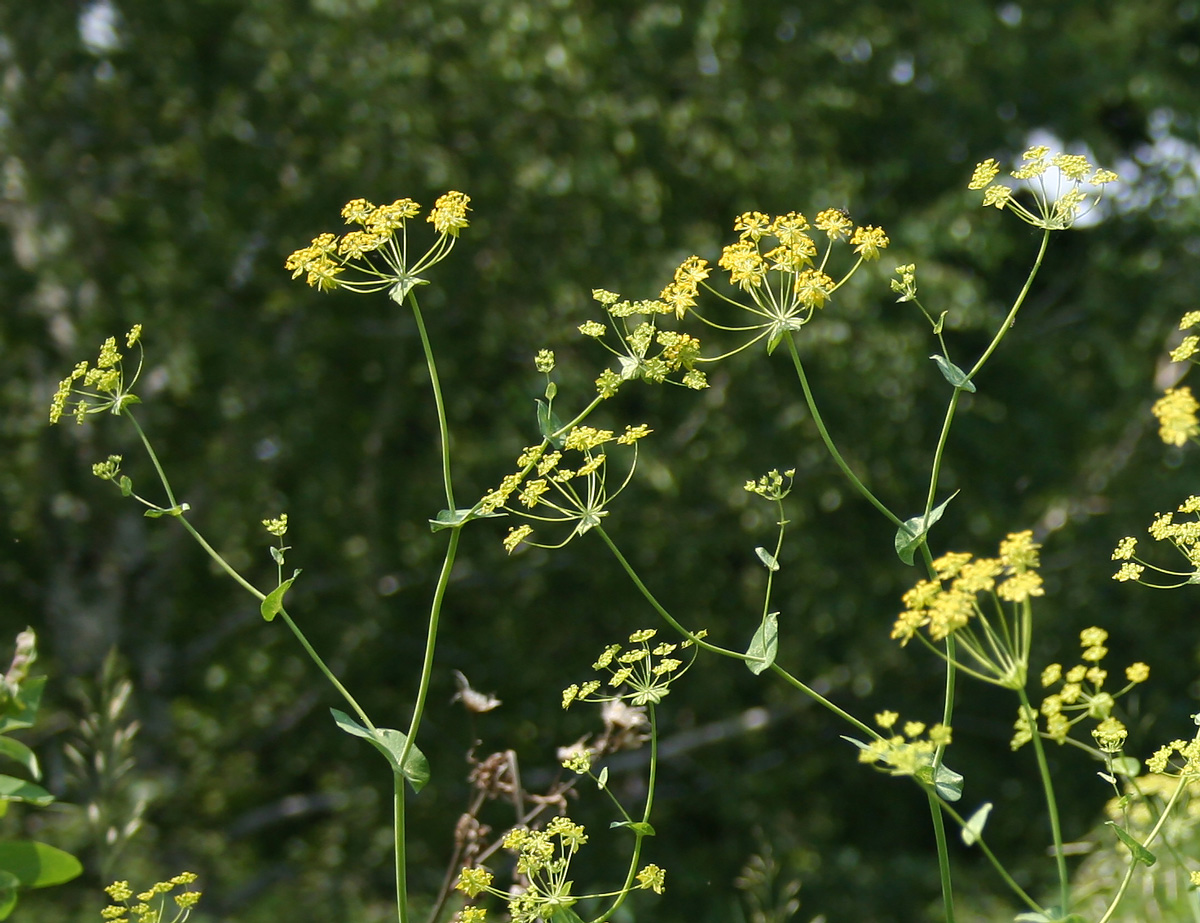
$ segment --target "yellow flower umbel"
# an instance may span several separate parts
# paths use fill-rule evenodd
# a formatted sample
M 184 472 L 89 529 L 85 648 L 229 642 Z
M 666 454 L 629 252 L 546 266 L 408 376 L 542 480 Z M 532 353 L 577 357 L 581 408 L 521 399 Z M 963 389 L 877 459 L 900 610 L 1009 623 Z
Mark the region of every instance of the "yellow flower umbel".
M 679 644 L 663 642 L 651 648 L 649 643 L 656 633 L 655 629 L 644 629 L 629 635 L 631 649 L 623 651 L 620 643 L 607 646 L 593 665 L 593 669 L 606 671 L 609 675 L 607 685 L 611 691 L 601 691 L 601 681 L 591 680 L 579 685 L 573 684 L 564 691 L 562 701 L 564 710 L 577 701 L 606 702 L 626 699 L 635 706 L 658 704 L 669 692 L 669 685 L 687 672 L 695 658 L 695 650 L 688 664 L 672 656 L 675 652 L 692 646 L 692 642 L 687 640 Z
M 1188 334 L 1175 349 L 1170 352 L 1170 357 L 1173 362 L 1189 361 L 1193 364 L 1200 364 L 1200 359 L 1195 358 L 1200 351 L 1200 336 L 1193 334 Z M 1178 329 L 1182 331 L 1191 329 L 1200 326 L 1200 311 L 1191 311 L 1184 314 L 1180 321 Z
M 1188 441 L 1200 436 L 1200 420 L 1196 417 L 1200 407 L 1189 386 L 1176 388 L 1167 388 L 1163 395 L 1151 408 L 1160 425 L 1159 434 L 1163 442 L 1169 445 L 1182 446 Z
M 558 911 L 567 909 L 582 899 L 614 896 L 619 892 L 579 895 L 572 894 L 573 881 L 568 879 L 571 861 L 588 839 L 584 827 L 563 816 L 553 818 L 542 831 L 519 826 L 510 831 L 503 840 L 503 847 L 514 855 L 518 884 L 511 890 L 501 890 L 493 885 L 494 875 L 485 868 L 463 868 L 455 887 L 473 899 L 482 894 L 488 894 L 506 900 L 512 923 L 532 923 L 553 919 Z M 656 865 L 647 865 L 636 876 L 636 887 L 662 893 L 665 873 Z M 469 907 L 460 912 L 461 923 L 478 923 L 486 918 L 483 908 Z
M 1135 581 L 1149 587 L 1171 589 L 1187 585 L 1200 583 L 1200 496 L 1193 495 L 1188 497 L 1175 512 L 1157 513 L 1148 530 L 1155 541 L 1167 541 L 1187 561 L 1191 570 L 1179 572 L 1161 568 L 1142 559 L 1136 555 L 1137 539 L 1131 536 L 1124 537 L 1118 544 L 1112 555 L 1112 560 L 1123 562 L 1112 578 L 1120 582 Z M 1151 583 L 1141 578 L 1147 569 L 1168 578 L 1175 578 L 1171 583 Z M 1175 521 L 1176 512 L 1190 517 L 1181 521 Z
M 82 423 L 85 416 L 106 411 L 119 415 L 124 407 L 140 400 L 131 391 L 142 370 L 142 356 L 140 340 L 141 327 L 138 323 L 126 335 L 126 348 L 138 345 L 139 355 L 137 366 L 132 375 L 127 377 L 122 355 L 117 349 L 115 337 L 109 337 L 102 345 L 94 366 L 90 367 L 86 360 L 79 362 L 68 377 L 61 381 L 52 400 L 50 411 L 50 424 L 57 423 L 65 412 L 70 412 L 78 423 Z M 82 387 L 76 387 L 76 382 L 82 379 Z
M 101 918 L 108 923 L 182 923 L 190 917 L 191 910 L 199 901 L 202 892 L 188 889 L 198 876 L 190 872 L 183 872 L 166 881 L 158 882 L 145 891 L 135 894 L 127 881 L 117 881 L 103 889 L 115 903 L 108 906 L 101 913 Z M 178 887 L 184 887 L 182 891 L 173 895 L 169 905 L 166 897 Z
M 881 737 L 867 744 L 859 744 L 858 761 L 869 764 L 883 764 L 878 767 L 895 776 L 921 776 L 924 770 L 928 770 L 931 778 L 935 755 L 939 747 L 949 746 L 952 739 L 951 728 L 939 723 L 927 728 L 923 722 L 909 721 L 902 725 L 903 734 L 894 733 L 899 716 L 896 712 L 885 711 L 875 715 L 875 722 L 886 731 L 894 731 L 889 737 Z
M 967 188 L 973 190 L 983 190 L 983 205 L 1010 210 L 1026 223 L 1049 231 L 1068 229 L 1099 204 L 1104 186 L 1119 179 L 1112 171 L 1093 167 L 1083 155 L 1060 153 L 1051 154 L 1049 147 L 1035 146 L 1024 152 L 1020 166 L 1010 173 L 1013 178 L 1027 183 L 1034 201 L 1032 209 L 1021 202 L 1016 191 L 1007 184 L 993 182 L 1001 170 L 998 163 L 990 158 L 977 165 Z M 1085 192 L 1084 186 L 1093 187 Z
M 1103 759 L 1110 759 L 1121 752 L 1127 733 L 1125 725 L 1113 715 L 1115 701 L 1149 678 L 1149 667 L 1140 661 L 1132 664 L 1125 669 L 1126 684 L 1117 692 L 1111 693 L 1103 689 L 1109 673 L 1100 664 L 1108 652 L 1106 645 L 1108 634 L 1103 628 L 1091 627 L 1080 632 L 1081 662 L 1066 670 L 1058 663 L 1049 664 L 1041 673 L 1041 685 L 1047 689 L 1061 684 L 1056 692 L 1048 692 L 1041 703 L 1040 712 L 1044 719 L 1045 729 L 1040 731 L 1034 727 L 1024 711 L 1019 712 L 1011 745 L 1014 750 L 1030 741 L 1035 730 L 1043 737 L 1061 744 L 1069 743 Z M 1072 727 L 1087 719 L 1097 722 L 1091 733 L 1095 746 L 1087 745 L 1068 736 Z
M 974 558 L 968 553 L 948 553 L 932 563 L 938 579 L 920 581 L 902 597 L 907 609 L 898 617 L 890 636 L 904 644 L 916 636 L 941 656 L 946 656 L 932 644 L 954 635 L 958 650 L 968 654 L 970 661 L 955 658 L 959 668 L 981 680 L 1010 689 L 1023 689 L 1027 673 L 1032 630 L 1032 597 L 1043 595 L 1042 581 L 1037 571 L 1040 545 L 1033 542 L 1031 531 L 1009 534 L 1000 545 L 998 558 Z
M 440 197 L 425 220 L 433 225 L 438 238 L 418 259 L 410 260 L 407 245 L 407 223 L 420 215 L 420 206 L 410 198 L 400 199 L 389 205 L 376 206 L 363 199 L 355 199 L 345 205 L 341 213 L 347 224 L 358 225 L 357 229 L 338 237 L 330 233 L 322 233 L 310 245 L 291 254 L 285 264 L 294 279 L 304 274 L 307 284 L 325 292 L 340 288 L 358 292 L 372 292 L 388 289 L 391 299 L 399 303 L 414 286 L 426 283 L 420 274 L 447 256 L 452 249 L 461 229 L 468 226 L 469 197 L 459 192 L 451 191 Z
M 775 347 L 786 332 L 800 330 L 865 261 L 877 260 L 890 241 L 881 227 L 856 226 L 845 210 L 831 207 L 819 213 L 811 225 L 805 215 L 795 212 L 773 217 L 757 212 L 745 212 L 733 222 L 740 239 L 724 248 L 717 265 L 729 274 L 729 283 L 747 296 L 749 303 L 718 296 L 758 318 L 747 326 L 730 327 L 708 320 L 695 309 L 697 287 L 709 273 L 707 262 L 693 255 L 678 268 L 674 283 L 660 297 L 674 305 L 679 318 L 689 312 L 716 329 L 752 332 L 752 339 L 731 352 L 736 352 L 766 338 L 769 350 Z M 835 245 L 848 244 L 858 259 L 839 277 L 832 271 L 831 258 Z M 810 232 L 815 230 L 817 238 L 825 238 L 821 246 Z
M 512 528 L 503 543 L 510 553 L 522 542 L 544 548 L 558 548 L 597 525 L 608 513 L 607 507 L 629 484 L 637 463 L 637 442 L 652 431 L 643 425 L 629 426 L 619 437 L 611 431 L 582 425 L 572 427 L 561 441 L 561 449 L 552 449 L 550 439 L 525 449 L 517 461 L 518 471 L 505 477 L 499 486 L 480 499 L 479 508 L 484 516 L 503 510 L 534 522 L 574 524 L 567 535 L 557 544 L 548 545 L 527 541 L 534 528 L 527 523 Z M 607 481 L 607 453 L 603 447 L 611 443 L 634 448 L 627 474 L 618 488 L 610 490 Z M 576 467 L 566 467 L 564 461 Z
M 708 385 L 703 373 L 693 367 L 699 359 L 700 341 L 686 334 L 658 329 L 656 317 L 680 311 L 685 289 L 694 303 L 696 280 L 707 276 L 707 270 L 696 257 L 697 261 L 684 276 L 682 267 L 676 274 L 676 282 L 665 290 L 660 300 L 628 301 L 615 293 L 599 289 L 593 290 L 593 299 L 604 306 L 618 338 L 618 345 L 613 347 L 604 338 L 610 328 L 596 321 L 587 321 L 578 328 L 580 333 L 599 342 L 618 359 L 618 369 L 606 369 L 596 381 L 597 391 L 605 399 L 614 396 L 623 382 L 638 379 L 654 384 L 665 383 L 702 391 Z M 670 376 L 683 372 L 677 381 Z

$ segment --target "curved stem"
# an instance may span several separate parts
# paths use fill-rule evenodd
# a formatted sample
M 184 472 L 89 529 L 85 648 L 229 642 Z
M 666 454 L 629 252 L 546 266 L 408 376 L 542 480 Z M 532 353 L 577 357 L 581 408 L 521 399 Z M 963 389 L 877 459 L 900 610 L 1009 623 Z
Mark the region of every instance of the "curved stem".
M 859 493 L 896 526 L 900 526 L 904 523 L 889 509 L 863 484 L 844 459 L 832 441 L 817 407 L 799 356 L 792 333 L 788 331 L 785 336 L 791 358 L 801 384 L 809 410 L 825 445 L 837 465 Z
M 999 345 L 1008 330 L 1014 322 L 1018 312 L 1029 292 L 1036 276 L 1039 271 L 1045 254 L 1047 250 L 1051 232 L 1047 229 L 1043 235 L 1042 241 L 1034 263 L 1028 275 L 1023 287 L 1004 321 L 986 350 L 967 374 L 968 380 L 973 379 Z

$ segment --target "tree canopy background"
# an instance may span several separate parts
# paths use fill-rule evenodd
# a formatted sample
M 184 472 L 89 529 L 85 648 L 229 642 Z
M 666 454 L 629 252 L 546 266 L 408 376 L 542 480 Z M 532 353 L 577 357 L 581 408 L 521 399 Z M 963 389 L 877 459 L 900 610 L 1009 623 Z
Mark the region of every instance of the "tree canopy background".
M 955 428 L 943 488 L 963 491 L 933 533 L 933 548 L 989 552 L 1006 532 L 1032 527 L 1044 545 L 1043 657 L 1071 656 L 1079 629 L 1097 622 L 1156 673 L 1131 721 L 1133 753 L 1180 735 L 1195 707 L 1196 632 L 1188 593 L 1158 594 L 1110 581 L 1112 545 L 1191 493 L 1185 454 L 1164 449 L 1148 413 L 1168 336 L 1200 288 L 1197 196 L 1200 3 L 831 3 L 825 4 L 547 0 L 97 0 L 91 3 L 6 3 L 0 10 L 2 389 L 0 614 L 8 637 L 29 623 L 39 631 L 54 713 L 36 743 L 63 801 L 103 806 L 101 822 L 69 810 L 35 819 L 86 860 L 90 879 L 27 899 L 39 921 L 91 919 L 106 877 L 154 880 L 188 867 L 202 874 L 201 921 L 388 919 L 390 814 L 381 764 L 328 720 L 333 697 L 296 647 L 168 521 L 151 521 L 90 476 L 91 463 L 118 452 L 137 481 L 153 477 L 124 430 L 108 419 L 46 427 L 46 408 L 58 380 L 109 336 L 142 322 L 148 357 L 142 417 L 196 523 L 236 565 L 270 579 L 261 518 L 289 512 L 291 562 L 306 570 L 290 607 L 374 714 L 405 716 L 415 686 L 430 588 L 445 537 L 430 534 L 437 434 L 412 321 L 383 296 L 322 295 L 288 279 L 283 258 L 327 228 L 349 198 L 432 200 L 450 187 L 472 195 L 472 225 L 421 294 L 441 360 L 463 496 L 482 495 L 535 434 L 533 352 L 558 352 L 560 394 L 588 395 L 603 358 L 574 329 L 596 313 L 591 288 L 653 298 L 690 252 L 715 260 L 738 212 L 843 208 L 892 237 L 885 258 L 802 332 L 802 347 L 833 436 L 882 497 L 917 514 L 948 390 L 932 362 L 926 321 L 887 290 L 891 266 L 916 261 L 922 294 L 964 354 L 978 352 L 1017 292 L 1037 248 L 1036 234 L 964 189 L 974 163 L 1049 137 L 1123 174 L 1124 189 L 1095 225 L 1055 237 L 1036 290 Z M 608 527 L 669 606 L 732 644 L 754 632 L 763 572 L 752 551 L 774 533 L 740 486 L 770 467 L 798 468 L 779 587 L 782 663 L 852 710 L 918 713 L 940 694 L 938 663 L 887 638 L 902 592 L 916 577 L 891 554 L 891 529 L 850 491 L 822 450 L 789 367 L 758 352 L 721 365 L 706 393 L 630 388 L 605 409 L 614 423 L 649 422 L 641 475 Z M 800 918 L 914 921 L 938 898 L 927 809 L 917 790 L 858 766 L 833 719 L 732 663 L 702 663 L 668 702 L 668 760 L 650 859 L 669 869 L 668 896 L 639 912 L 661 919 L 726 920 L 738 912 L 737 872 L 764 840 L 802 885 Z M 452 588 L 426 740 L 435 780 L 412 804 L 416 894 L 436 891 L 466 793 L 466 751 L 514 748 L 534 781 L 554 772 L 554 749 L 588 731 L 595 716 L 560 712 L 557 690 L 581 677 L 600 647 L 654 621 L 614 564 L 587 536 L 558 554 L 503 555 L 500 527 L 471 527 Z M 1007 752 L 1015 704 L 973 687 L 960 710 L 954 751 L 971 801 L 997 801 L 988 830 L 1004 853 L 1043 859 L 1047 835 L 1023 804 L 1037 795 L 1031 757 Z M 1066 795 L 1067 837 L 1086 835 L 1105 796 L 1085 759 L 1061 750 L 1054 757 L 1085 781 Z M 505 705 L 472 721 L 451 700 L 455 667 Z M 134 762 L 83 773 L 62 756 L 65 743 Z M 143 804 L 143 824 L 116 856 L 103 831 Z M 594 838 L 595 876 L 615 871 L 621 840 Z M 766 705 L 767 727 L 730 733 L 728 720 Z M 959 876 L 995 886 L 964 848 Z M 585 797 L 577 814 L 600 830 L 609 818 Z M 141 731 L 121 748 L 113 736 L 136 718 Z M 112 701 L 122 675 L 133 684 L 129 702 Z

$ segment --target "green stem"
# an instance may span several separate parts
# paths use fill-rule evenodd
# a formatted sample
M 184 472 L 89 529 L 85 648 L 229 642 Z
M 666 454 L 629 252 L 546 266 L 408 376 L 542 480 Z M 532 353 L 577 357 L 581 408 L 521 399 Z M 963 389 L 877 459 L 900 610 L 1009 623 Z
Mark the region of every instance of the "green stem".
M 151 460 L 166 494 L 171 508 L 179 507 L 163 468 L 147 437 L 134 416 L 127 408 L 122 408 L 122 414 L 128 418 L 138 435 Z
M 453 493 L 450 463 L 450 443 L 444 403 L 432 347 L 414 290 L 410 290 L 408 297 L 421 341 L 426 362 L 435 403 L 439 429 L 443 482 L 448 509 L 452 512 L 456 509 Z
M 746 654 L 709 643 L 682 626 L 658 601 L 640 578 L 604 529 L 597 525 L 592 531 L 598 533 L 632 581 L 653 609 L 673 628 L 700 648 L 716 654 L 745 662 L 750 659 Z M 784 669 L 773 663 L 770 668 L 787 683 L 862 732 L 876 739 L 880 736 L 877 732 L 817 692 Z
M 863 484 L 844 459 L 833 442 L 826 428 L 818 409 L 799 356 L 792 333 L 788 331 L 785 337 L 792 360 L 804 393 L 807 405 L 823 441 L 835 462 L 859 493 L 896 526 L 902 526 L 902 521 L 893 513 Z
M 1004 321 L 986 350 L 967 374 L 968 380 L 973 379 L 999 345 L 1008 330 L 1014 322 L 1018 312 L 1029 292 L 1036 276 L 1040 269 L 1043 259 L 1048 247 L 1051 231 L 1046 230 L 1043 235 L 1042 241 L 1036 258 L 1022 289 Z
M 1042 913 L 1046 910 L 1034 900 L 1011 876 L 987 844 L 981 834 L 977 834 L 973 845 L 978 846 L 982 851 L 996 872 L 1013 893 L 1033 911 Z M 942 811 L 950 815 L 960 828 L 966 830 L 967 821 L 943 799 L 938 800 Z
M 642 824 L 648 824 L 652 809 L 655 791 L 657 764 L 657 745 L 658 741 L 656 711 L 652 702 L 647 709 L 651 727 L 650 736 L 650 754 L 646 801 L 642 816 Z M 635 842 L 626 878 L 613 904 L 600 916 L 591 923 L 605 923 L 622 904 L 632 888 L 635 876 L 637 872 L 643 840 L 646 834 L 634 828 Z
M 955 919 L 952 881 L 945 825 L 936 791 L 936 782 L 925 789 L 931 810 L 931 818 L 934 830 L 937 850 L 939 871 L 945 919 L 945 923 L 954 923 Z
M 1185 777 L 1181 777 L 1176 787 L 1156 823 L 1142 844 L 1143 848 L 1148 848 L 1157 837 L 1183 791 L 1187 786 Z M 1111 918 L 1129 885 L 1139 862 L 1136 858 L 1131 857 L 1130 864 L 1122 881 L 1109 907 L 1098 923 L 1106 923 Z
M 1063 915 L 1068 914 L 1070 902 L 1070 884 L 1063 845 L 1060 821 L 1054 789 L 1044 748 L 1036 727 L 1037 713 L 1031 706 L 1024 688 L 1020 686 L 1017 690 L 1023 712 L 1027 717 L 1033 730 L 1032 739 L 1050 821 L 1053 843 L 1052 847 L 1055 856 L 1060 888 L 1060 910 Z
M 408 903 L 407 896 L 406 870 L 405 803 L 404 778 L 399 772 L 393 772 L 394 842 L 394 851 L 397 911 L 399 923 L 406 923 Z

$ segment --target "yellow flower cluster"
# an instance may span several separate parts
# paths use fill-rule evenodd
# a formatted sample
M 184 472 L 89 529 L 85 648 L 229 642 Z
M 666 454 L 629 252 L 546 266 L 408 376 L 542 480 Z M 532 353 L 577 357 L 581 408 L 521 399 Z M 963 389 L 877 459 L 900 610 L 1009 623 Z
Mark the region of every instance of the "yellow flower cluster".
M 1038 145 L 1024 151 L 1021 164 L 1010 173 L 1014 179 L 1028 183 L 1034 199 L 1034 211 L 1017 200 L 1015 190 L 1009 185 L 993 182 L 1001 171 L 997 161 L 990 158 L 978 164 L 967 187 L 972 190 L 983 190 L 983 205 L 1002 209 L 1007 208 L 1028 224 L 1047 230 L 1067 229 L 1099 203 L 1104 186 L 1117 180 L 1117 175 L 1111 171 L 1093 167 L 1083 155 L 1051 153 L 1049 147 Z M 1052 183 L 1047 181 L 1052 167 L 1057 171 L 1057 180 Z M 1096 187 L 1096 193 L 1084 192 L 1082 185 Z
M 623 382 L 637 378 L 650 383 L 673 383 L 698 391 L 708 387 L 705 374 L 693 367 L 700 358 L 700 340 L 689 335 L 660 329 L 652 320 L 631 324 L 629 318 L 677 313 L 681 317 L 695 302 L 698 281 L 707 275 L 706 263 L 697 257 L 690 257 L 675 273 L 676 280 L 664 290 L 660 300 L 624 301 L 618 294 L 602 289 L 592 290 L 593 299 L 602 304 L 617 328 L 621 338 L 618 349 L 601 340 L 608 328 L 598 322 L 588 321 L 578 327 L 581 334 L 597 340 L 619 359 L 619 371 L 607 368 L 596 381 L 598 393 L 605 399 L 612 397 Z M 681 370 L 685 372 L 678 382 L 670 381 L 669 376 Z M 650 354 L 650 347 L 655 344 L 660 348 L 656 354 Z
M 624 433 L 616 435 L 610 430 L 581 425 L 572 427 L 561 440 L 561 449 L 552 449 L 550 439 L 525 449 L 517 460 L 518 471 L 504 477 L 499 486 L 485 495 L 478 503 L 482 515 L 491 515 L 502 509 L 527 519 L 548 523 L 570 522 L 574 524 L 569 534 L 557 545 L 540 547 L 561 547 L 578 535 L 582 535 L 598 524 L 608 513 L 607 507 L 630 483 L 637 459 L 637 442 L 652 432 L 645 424 L 626 426 Z M 613 491 L 607 485 L 607 453 L 601 449 L 609 443 L 634 447 L 634 455 L 624 481 Z M 503 545 L 510 553 L 533 533 L 533 527 L 527 523 L 510 529 Z M 561 463 L 565 460 L 578 459 L 577 467 L 566 467 Z M 514 494 L 521 507 L 509 506 Z
M 1190 360 L 1194 363 L 1199 361 L 1193 358 L 1200 350 L 1200 336 L 1188 334 L 1177 347 L 1170 352 L 1170 357 L 1173 362 L 1181 362 Z M 1179 323 L 1179 330 L 1187 330 L 1200 325 L 1200 311 L 1191 311 L 1184 314 Z
M 1112 560 L 1123 562 L 1112 578 L 1120 582 L 1135 581 L 1160 588 L 1173 588 L 1200 582 L 1200 496 L 1191 495 L 1173 512 L 1157 513 L 1148 530 L 1154 540 L 1169 542 L 1186 561 L 1191 569 L 1187 571 L 1172 571 L 1148 563 L 1136 555 L 1137 539 L 1131 536 L 1122 537 L 1112 555 Z M 1175 581 L 1167 584 L 1148 584 L 1141 578 L 1147 568 Z M 1186 520 L 1176 521 L 1176 513 L 1193 517 Z
M 1163 442 L 1170 445 L 1181 446 L 1190 440 L 1200 435 L 1200 420 L 1196 417 L 1200 407 L 1189 386 L 1183 386 L 1178 388 L 1168 388 L 1152 407 L 1152 411 L 1159 423 L 1159 435 Z
M 462 868 L 455 888 L 473 899 L 484 893 L 506 900 L 512 923 L 531 923 L 552 919 L 582 899 L 613 895 L 572 895 L 573 882 L 568 877 L 570 864 L 576 853 L 588 840 L 584 827 L 563 816 L 553 818 L 542 830 L 519 827 L 512 829 L 503 839 L 502 846 L 516 856 L 515 871 L 527 884 L 510 890 L 501 890 L 495 886 L 493 873 L 482 867 Z M 656 865 L 647 865 L 636 875 L 637 887 L 662 893 L 666 873 Z M 462 923 L 483 923 L 487 913 L 482 907 L 470 906 L 461 910 L 457 918 Z
M 401 301 L 413 286 L 424 282 L 420 274 L 449 254 L 461 229 L 468 226 L 469 196 L 452 190 L 440 197 L 426 218 L 439 235 L 433 245 L 417 260 L 410 262 L 407 251 L 406 221 L 419 216 L 420 206 L 410 198 L 399 199 L 388 205 L 377 206 L 361 198 L 352 200 L 343 207 L 341 214 L 348 224 L 358 225 L 359 229 L 347 232 L 340 238 L 330 233 L 320 234 L 306 247 L 294 251 L 284 263 L 294 278 L 304 275 L 308 285 L 327 291 L 342 288 L 357 292 L 371 292 L 389 289 L 393 300 Z M 356 277 L 342 277 L 347 268 L 357 270 Z
M 122 355 L 117 349 L 115 337 L 109 337 L 103 342 L 94 366 L 90 367 L 87 360 L 80 361 L 68 376 L 61 381 L 52 399 L 49 418 L 51 424 L 57 423 L 65 412 L 73 394 L 79 396 L 71 412 L 80 424 L 87 414 L 103 412 L 109 410 L 118 415 L 124 406 L 139 400 L 130 390 L 136 382 L 143 366 L 139 357 L 137 369 L 126 383 Z M 136 324 L 126 335 L 126 348 L 140 344 L 142 325 Z M 82 378 L 82 388 L 77 388 L 74 384 Z
M 780 501 L 790 493 L 795 472 L 794 467 L 781 473 L 776 469 L 772 469 L 756 481 L 748 480 L 744 485 L 745 490 L 772 501 Z M 784 487 L 785 478 L 788 482 L 787 487 Z
M 931 641 L 940 643 L 953 633 L 974 663 L 959 662 L 959 667 L 980 679 L 1010 688 L 1019 688 L 1024 682 L 1030 638 L 1031 598 L 1045 594 L 1038 570 L 1040 545 L 1032 541 L 1032 531 L 1011 533 L 1001 542 L 997 558 L 974 558 L 970 553 L 950 552 L 932 562 L 936 580 L 921 580 L 902 597 L 907 608 L 897 618 L 890 636 L 905 645 L 925 627 Z M 977 598 L 982 593 L 988 594 L 995 604 L 986 608 L 996 614 L 989 617 Z M 1013 603 L 1012 623 L 1000 602 Z
M 166 881 L 157 882 L 145 891 L 135 894 L 127 881 L 115 881 L 104 889 L 114 903 L 100 911 L 102 919 L 111 923 L 162 923 L 167 919 L 166 896 L 181 885 L 185 890 L 171 896 L 175 907 L 174 915 L 170 917 L 170 923 L 181 923 L 189 917 L 191 910 L 198 902 L 202 893 L 188 888 L 198 878 L 193 872 L 183 872 Z
M 669 693 L 669 685 L 689 670 L 694 658 L 687 664 L 672 656 L 675 652 L 692 646 L 690 639 L 679 643 L 661 642 L 651 648 L 649 643 L 656 633 L 655 629 L 644 629 L 629 635 L 629 642 L 633 647 L 623 651 L 620 643 L 607 646 L 593 665 L 593 669 L 606 671 L 609 675 L 607 685 L 613 692 L 600 692 L 601 684 L 600 680 L 591 680 L 581 684 L 573 684 L 563 691 L 562 704 L 564 710 L 577 701 L 605 702 L 628 700 L 635 706 L 656 704 Z
M 952 741 L 951 727 L 939 723 L 927 728 L 923 722 L 909 721 L 903 724 L 902 733 L 893 733 L 888 737 L 875 740 L 868 744 L 860 744 L 858 758 L 860 762 L 868 764 L 884 764 L 880 767 L 894 776 L 912 776 L 932 766 L 937 748 L 948 746 Z M 886 731 L 894 731 L 899 718 L 897 712 L 885 711 L 875 715 L 876 724 Z
M 1047 689 L 1061 683 L 1059 690 L 1045 696 L 1039 708 L 1046 725 L 1041 735 L 1060 744 L 1065 743 L 1071 728 L 1087 718 L 1098 722 L 1091 733 L 1100 752 L 1110 754 L 1120 753 L 1127 736 L 1127 729 L 1112 713 L 1116 700 L 1149 677 L 1150 669 L 1145 663 L 1135 662 L 1125 669 L 1126 685 L 1113 694 L 1103 689 L 1109 673 L 1099 665 L 1107 654 L 1108 631 L 1098 627 L 1089 627 L 1080 633 L 1081 654 L 1079 663 L 1066 670 L 1060 663 L 1049 664 L 1041 673 L 1041 685 Z M 1031 740 L 1035 729 L 1036 717 L 1021 710 L 1014 725 L 1016 731 L 1010 745 L 1015 750 Z

